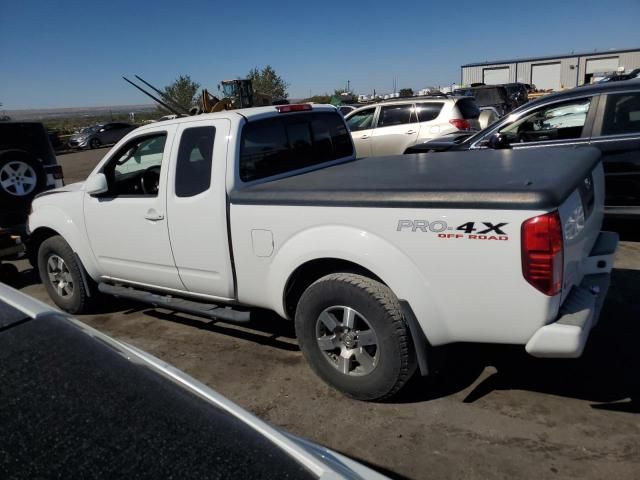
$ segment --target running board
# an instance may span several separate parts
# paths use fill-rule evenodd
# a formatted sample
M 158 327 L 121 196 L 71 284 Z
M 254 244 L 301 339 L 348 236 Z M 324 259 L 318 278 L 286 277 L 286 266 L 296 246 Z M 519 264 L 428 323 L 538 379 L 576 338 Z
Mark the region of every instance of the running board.
M 163 295 L 128 287 L 103 283 L 99 283 L 98 290 L 105 294 L 117 297 L 124 298 L 150 304 L 154 306 L 210 318 L 217 319 L 233 323 L 245 323 L 250 321 L 250 312 L 233 310 L 229 308 L 222 307 L 216 304 L 199 302 L 169 295 Z

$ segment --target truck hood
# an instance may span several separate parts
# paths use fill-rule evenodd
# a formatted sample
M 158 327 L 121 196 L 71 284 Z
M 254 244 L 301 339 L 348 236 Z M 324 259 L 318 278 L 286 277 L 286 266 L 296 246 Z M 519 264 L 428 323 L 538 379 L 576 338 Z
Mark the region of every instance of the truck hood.
M 49 190 L 42 192 L 34 197 L 37 199 L 50 195 L 62 193 L 73 192 L 81 191 L 84 185 L 84 182 L 77 182 L 58 188 Z

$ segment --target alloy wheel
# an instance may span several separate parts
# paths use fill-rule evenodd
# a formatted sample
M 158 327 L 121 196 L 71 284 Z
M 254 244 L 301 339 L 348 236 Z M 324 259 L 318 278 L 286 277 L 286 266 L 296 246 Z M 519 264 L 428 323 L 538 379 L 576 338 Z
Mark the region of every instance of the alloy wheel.
M 379 360 L 378 340 L 375 332 L 365 317 L 353 308 L 345 306 L 333 306 L 322 311 L 316 322 L 316 338 L 318 346 L 326 359 L 331 365 L 345 375 L 356 376 L 367 375 L 374 370 Z

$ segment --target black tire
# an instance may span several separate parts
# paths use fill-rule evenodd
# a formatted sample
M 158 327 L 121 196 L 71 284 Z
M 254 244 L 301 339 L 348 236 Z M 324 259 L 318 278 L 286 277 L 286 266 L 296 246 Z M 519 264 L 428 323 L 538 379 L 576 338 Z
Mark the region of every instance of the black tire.
M 51 299 L 62 309 L 70 313 L 77 314 L 86 313 L 90 308 L 95 298 L 94 290 L 89 292 L 83 280 L 83 267 L 76 258 L 73 251 L 66 241 L 60 236 L 53 236 L 44 241 L 40 246 L 38 253 L 38 266 L 40 277 Z M 66 272 L 61 273 L 59 277 L 68 288 L 61 290 L 60 283 L 56 281 L 56 287 L 50 276 L 50 271 L 47 266 L 49 262 L 57 263 L 56 258 L 62 259 L 66 268 Z M 84 277 L 88 284 L 89 289 L 93 287 L 93 281 L 85 273 Z
M 99 139 L 97 138 L 92 138 L 89 143 L 89 147 L 92 149 L 96 149 L 100 147 L 101 145 L 101 143 Z
M 303 354 L 315 373 L 326 382 L 349 397 L 361 400 L 378 401 L 389 399 L 401 389 L 416 371 L 416 358 L 408 326 L 404 320 L 398 300 L 388 287 L 379 282 L 363 276 L 349 273 L 339 273 L 325 276 L 313 283 L 303 294 L 297 306 L 295 318 L 296 335 Z M 361 324 L 373 331 L 376 339 L 375 354 L 369 349 L 369 358 L 376 358 L 370 371 L 357 361 L 348 360 L 347 370 L 356 365 L 352 373 L 346 374 L 340 371 L 338 349 L 353 348 L 353 336 L 347 337 L 351 332 L 340 326 L 335 331 L 342 329 L 339 335 L 322 334 L 324 339 L 330 336 L 332 342 L 339 342 L 334 353 L 320 348 L 318 328 L 323 329 L 325 325 L 320 323 L 320 315 L 332 309 L 345 307 L 355 310 Z M 364 347 L 359 344 L 359 331 L 354 329 L 356 349 L 346 350 L 345 356 L 350 351 L 361 351 Z M 361 367 L 364 373 L 356 374 Z M 332 313 L 333 318 L 339 318 Z
M 46 176 L 42 164 L 35 156 L 28 152 L 19 150 L 8 150 L 0 153 L 0 202 L 3 206 L 6 205 L 12 210 L 19 210 L 21 214 L 23 210 L 28 208 L 34 196 L 46 188 Z M 22 175 L 18 175 L 17 180 L 23 180 L 18 184 L 12 183 L 13 178 L 12 175 L 17 174 L 22 171 Z M 22 181 L 27 182 L 32 180 L 34 183 L 22 183 Z

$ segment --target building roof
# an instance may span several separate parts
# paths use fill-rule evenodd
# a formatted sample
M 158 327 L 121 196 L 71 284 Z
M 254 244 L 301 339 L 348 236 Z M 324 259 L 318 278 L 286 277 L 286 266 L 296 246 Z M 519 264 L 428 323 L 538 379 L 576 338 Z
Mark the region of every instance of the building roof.
M 630 52 L 640 52 L 640 48 L 631 48 L 629 49 L 605 50 L 601 51 L 583 52 L 572 53 L 568 54 L 547 56 L 530 57 L 502 60 L 479 62 L 462 65 L 461 68 L 499 64 L 520 63 L 534 61 L 552 60 L 566 58 L 591 56 L 598 55 L 612 55 Z

